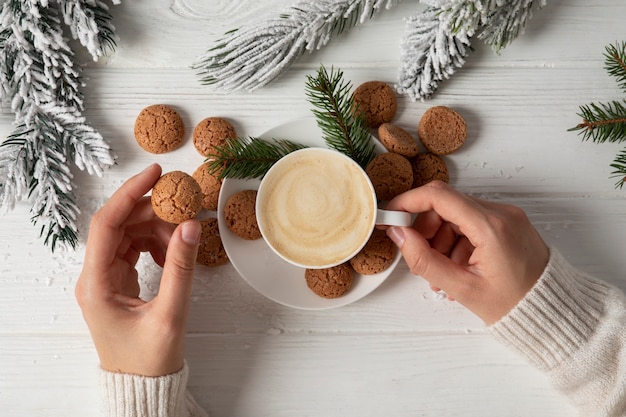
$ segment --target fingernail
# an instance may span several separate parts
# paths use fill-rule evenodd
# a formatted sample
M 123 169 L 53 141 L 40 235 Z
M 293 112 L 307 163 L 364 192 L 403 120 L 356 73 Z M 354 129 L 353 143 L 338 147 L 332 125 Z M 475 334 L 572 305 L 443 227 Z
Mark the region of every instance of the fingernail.
M 400 248 L 403 246 L 405 239 L 405 233 L 402 227 L 392 226 L 387 229 L 387 234 L 390 239 Z
M 200 236 L 201 232 L 201 228 L 198 222 L 194 221 L 186 221 L 181 226 L 181 234 L 182 240 L 186 243 L 190 245 L 194 245 L 198 243 Z
M 140 174 L 142 174 L 152 169 L 156 164 L 154 163 L 152 164 L 147 167 L 142 171 L 141 172 Z

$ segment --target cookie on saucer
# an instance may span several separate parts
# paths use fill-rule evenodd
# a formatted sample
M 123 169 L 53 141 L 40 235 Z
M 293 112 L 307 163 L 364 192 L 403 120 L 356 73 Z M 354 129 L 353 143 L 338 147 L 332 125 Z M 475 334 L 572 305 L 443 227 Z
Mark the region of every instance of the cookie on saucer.
M 388 152 L 377 155 L 367 166 L 365 170 L 372 183 L 376 193 L 377 198 L 381 200 L 390 200 L 396 196 L 410 189 L 413 182 L 413 172 L 410 163 L 406 157 L 398 154 Z
M 333 267 L 321 269 L 305 269 L 305 277 L 308 288 L 321 297 L 330 299 L 339 297 L 345 294 L 350 288 L 352 284 L 354 276 L 354 272 L 347 262 L 346 263 Z
M 187 220 L 195 218 L 202 208 L 202 192 L 197 182 L 189 175 L 181 171 L 172 171 L 162 175 L 153 188 L 151 198 L 152 207 L 156 215 L 167 222 L 175 224 L 181 223 Z
M 371 275 L 379 273 L 387 269 L 392 263 L 396 254 L 396 246 L 388 236 L 384 230 L 375 229 L 369 239 L 365 247 L 354 257 L 349 261 L 355 272 L 365 275 Z
M 224 210 L 225 220 L 228 227 L 235 235 L 247 240 L 255 240 L 262 237 L 256 218 L 256 212 L 255 208 L 257 192 L 256 190 L 244 190 L 235 193 L 228 198 Z
M 229 262 L 229 259 L 227 255 L 220 236 L 217 218 L 209 218 L 200 221 L 202 229 L 197 257 L 197 263 L 207 266 L 212 267 L 220 266 Z
M 134 133 L 137 143 L 145 150 L 151 153 L 160 154 L 175 150 L 182 145 L 185 131 L 184 124 L 181 117 L 178 112 L 171 107 L 166 105 L 158 104 L 146 107 L 141 111 L 136 119 L 134 127 Z
M 426 184 L 434 180 L 439 180 L 448 183 L 449 181 L 449 175 L 447 165 L 443 158 L 430 152 L 427 152 L 419 154 L 410 160 L 413 172 L 413 182 L 412 189 Z

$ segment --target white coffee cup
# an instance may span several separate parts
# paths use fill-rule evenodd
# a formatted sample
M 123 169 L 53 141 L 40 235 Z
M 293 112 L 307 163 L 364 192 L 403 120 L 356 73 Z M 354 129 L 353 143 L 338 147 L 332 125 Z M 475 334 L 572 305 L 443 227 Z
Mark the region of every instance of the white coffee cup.
M 256 217 L 262 236 L 271 249 L 284 260 L 299 267 L 317 269 L 332 267 L 344 263 L 356 255 L 366 244 L 376 225 L 410 226 L 412 219 L 410 213 L 378 209 L 375 191 L 365 171 L 351 158 L 339 152 L 323 148 L 306 148 L 288 154 L 275 163 L 263 178 L 259 187 L 256 202 Z

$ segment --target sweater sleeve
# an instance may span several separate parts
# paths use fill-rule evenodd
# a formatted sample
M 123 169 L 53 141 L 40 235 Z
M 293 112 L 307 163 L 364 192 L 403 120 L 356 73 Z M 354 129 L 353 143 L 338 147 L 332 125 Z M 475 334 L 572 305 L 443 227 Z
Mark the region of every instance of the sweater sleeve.
M 189 373 L 187 363 L 184 367 L 176 373 L 160 377 L 147 377 L 106 371 L 101 369 L 100 373 L 104 396 L 104 405 L 107 417 L 141 417 L 145 416 L 158 417 L 208 417 L 207 413 L 198 405 L 186 388 Z
M 621 291 L 576 269 L 568 263 L 554 247 L 549 262 L 544 272 L 534 287 L 510 313 L 490 327 L 490 332 L 501 342 L 520 354 L 535 366 L 547 373 L 555 387 L 566 395 L 583 416 L 626 416 L 626 299 Z

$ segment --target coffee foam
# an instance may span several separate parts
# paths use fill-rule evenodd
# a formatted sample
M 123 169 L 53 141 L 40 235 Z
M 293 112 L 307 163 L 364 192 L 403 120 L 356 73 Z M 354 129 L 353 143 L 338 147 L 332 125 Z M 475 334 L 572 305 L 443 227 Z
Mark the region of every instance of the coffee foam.
M 262 217 L 264 239 L 277 251 L 287 258 L 298 264 L 319 267 L 337 263 L 355 254 L 371 234 L 375 220 L 376 209 L 371 184 L 360 167 L 341 155 L 323 150 L 316 152 L 307 152 L 300 155 L 289 155 L 276 166 L 264 180 L 264 194 L 259 215 Z

